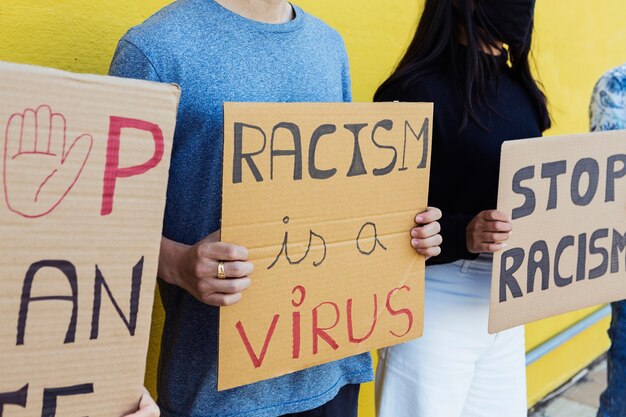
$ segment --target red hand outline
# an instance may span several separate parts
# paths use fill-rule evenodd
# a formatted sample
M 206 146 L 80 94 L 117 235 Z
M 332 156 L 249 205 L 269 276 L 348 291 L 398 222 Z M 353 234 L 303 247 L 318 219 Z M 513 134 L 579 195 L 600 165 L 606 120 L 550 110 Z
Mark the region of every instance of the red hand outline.
M 44 216 L 53 211 L 69 193 L 80 176 L 93 148 L 93 137 L 87 133 L 79 136 L 67 147 L 67 138 L 66 119 L 61 113 L 52 113 L 51 106 L 42 105 L 35 109 L 27 108 L 21 113 L 15 113 L 8 120 L 5 133 L 3 177 L 5 200 L 9 210 L 26 218 L 36 218 Z

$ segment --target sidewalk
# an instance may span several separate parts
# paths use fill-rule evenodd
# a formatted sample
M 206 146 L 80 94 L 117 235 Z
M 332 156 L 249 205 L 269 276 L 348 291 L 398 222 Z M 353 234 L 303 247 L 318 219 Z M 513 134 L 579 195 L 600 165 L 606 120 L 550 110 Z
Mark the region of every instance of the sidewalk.
M 606 358 L 603 356 L 588 368 L 582 371 L 568 383 L 550 395 L 531 410 L 528 417 L 596 417 L 599 401 L 599 397 L 606 386 Z

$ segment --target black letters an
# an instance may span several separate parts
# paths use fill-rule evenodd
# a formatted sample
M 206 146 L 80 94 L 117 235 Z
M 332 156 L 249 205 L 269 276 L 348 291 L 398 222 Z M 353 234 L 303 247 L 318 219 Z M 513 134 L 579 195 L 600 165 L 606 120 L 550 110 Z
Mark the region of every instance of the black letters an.
M 512 209 L 512 218 L 513 220 L 530 215 L 534 212 L 536 205 L 536 197 L 534 191 L 527 187 L 521 185 L 522 181 L 534 178 L 535 174 L 535 166 L 528 166 L 523 168 L 522 168 L 515 173 L 512 180 L 512 191 L 517 194 L 525 196 L 525 200 L 522 206 Z
M 523 296 L 521 289 L 518 282 L 514 276 L 514 273 L 519 269 L 523 262 L 525 255 L 523 248 L 513 248 L 503 253 L 501 258 L 500 271 L 499 300 L 501 302 L 507 301 L 507 295 L 506 288 L 508 287 L 513 297 L 518 298 Z M 508 261 L 510 258 L 512 261 L 511 267 L 507 267 Z
M 603 248 L 598 248 L 596 245 L 596 240 L 608 237 L 608 229 L 598 229 L 590 236 L 589 251 L 590 255 L 601 254 L 603 261 L 596 267 L 589 271 L 589 279 L 595 279 L 600 277 L 604 275 L 608 269 L 609 259 L 609 254 L 607 249 Z
M 253 160 L 253 157 L 261 153 L 265 150 L 267 139 L 265 132 L 260 127 L 235 121 L 234 126 L 234 148 L 233 171 L 233 183 L 237 184 L 242 182 L 242 172 L 243 160 L 245 160 L 254 176 L 255 180 L 258 182 L 262 182 L 263 178 L 257 166 Z M 263 145 L 259 151 L 247 153 L 243 153 L 243 128 L 255 129 L 263 135 Z
M 71 396 L 94 393 L 93 384 L 83 384 L 68 387 L 58 388 L 48 388 L 44 389 L 43 398 L 42 417 L 55 417 L 56 415 L 57 401 L 58 397 L 65 396 Z
M 99 267 L 96 265 L 94 292 L 94 302 L 92 316 L 92 326 L 90 340 L 98 339 L 101 301 L 102 297 L 102 287 L 104 287 L 109 298 L 115 309 L 127 328 L 131 336 L 135 335 L 139 306 L 144 258 L 143 256 L 133 268 L 130 299 L 130 308 L 129 319 L 125 316 L 114 297 Z
M 382 145 L 377 142 L 375 138 L 375 134 L 379 128 L 389 131 L 393 130 L 393 121 L 387 119 L 377 122 L 372 131 L 372 141 L 376 147 L 383 149 L 390 149 L 393 153 L 393 157 L 390 163 L 386 167 L 382 168 L 377 168 L 373 169 L 373 176 L 381 176 L 389 174 L 395 167 L 397 160 L 397 152 L 395 147 L 386 145 Z
M 28 314 L 29 304 L 32 302 L 49 301 L 53 300 L 60 301 L 67 301 L 71 302 L 73 306 L 70 320 L 64 342 L 64 344 L 73 343 L 75 339 L 78 309 L 78 295 L 77 274 L 74 265 L 67 261 L 61 260 L 46 260 L 34 263 L 29 267 L 24 280 L 17 326 L 17 338 L 16 345 L 23 345 Z M 31 297 L 32 287 L 36 273 L 43 268 L 55 268 L 62 272 L 67 278 L 72 292 L 72 296 L 49 296 Z
M 324 124 L 317 128 L 312 135 L 309 149 L 308 166 L 310 177 L 314 179 L 327 179 L 335 175 L 338 169 L 334 168 L 326 170 L 321 170 L 316 167 L 315 158 L 316 149 L 319 141 L 322 136 L 334 133 L 336 130 L 336 126 L 331 124 Z
M 622 177 L 626 176 L 626 154 L 617 154 L 619 155 L 614 155 L 608 158 L 607 167 L 607 174 L 606 193 L 605 200 L 606 202 L 615 201 L 615 180 Z M 619 171 L 615 169 L 618 161 L 622 161 L 622 167 Z
M 599 166 L 596 160 L 589 158 L 583 158 L 577 162 L 572 173 L 571 188 L 571 199 L 574 204 L 580 206 L 585 206 L 591 203 L 597 191 L 599 179 Z M 584 173 L 587 173 L 589 177 L 589 182 L 588 187 L 584 195 L 580 195 L 580 186 L 581 178 Z
M 542 168 L 541 176 L 544 180 L 546 178 L 550 178 L 550 185 L 548 201 L 546 210 L 554 209 L 557 207 L 558 195 L 558 188 L 557 177 L 562 174 L 566 173 L 567 162 L 563 160 L 549 163 L 543 163 Z

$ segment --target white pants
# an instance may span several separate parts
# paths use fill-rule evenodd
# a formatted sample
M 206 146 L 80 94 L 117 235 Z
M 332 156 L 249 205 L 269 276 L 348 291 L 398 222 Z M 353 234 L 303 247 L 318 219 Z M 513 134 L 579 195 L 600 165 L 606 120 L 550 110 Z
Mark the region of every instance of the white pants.
M 449 264 L 430 266 L 426 269 L 425 316 L 424 338 L 380 350 L 376 382 L 376 403 L 379 417 L 527 417 L 525 363 L 524 328 L 519 327 L 492 335 L 487 332 L 492 259 L 490 255 L 481 255 L 476 261 L 459 261 Z

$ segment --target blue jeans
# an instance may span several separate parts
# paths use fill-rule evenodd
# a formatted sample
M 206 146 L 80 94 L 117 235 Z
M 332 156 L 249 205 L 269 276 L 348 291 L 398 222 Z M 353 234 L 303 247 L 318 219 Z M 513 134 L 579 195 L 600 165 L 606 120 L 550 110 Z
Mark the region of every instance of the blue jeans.
M 284 417 L 357 417 L 358 411 L 358 400 L 360 385 L 356 384 L 351 384 L 341 388 L 338 393 L 333 399 L 319 407 L 309 411 L 281 416 Z
M 607 365 L 607 373 L 608 387 L 602 394 L 600 398 L 600 406 L 597 417 L 622 417 L 626 416 L 626 300 L 617 302 L 612 303 L 612 315 L 611 324 L 608 333 L 611 340 L 611 346 L 608 352 Z

